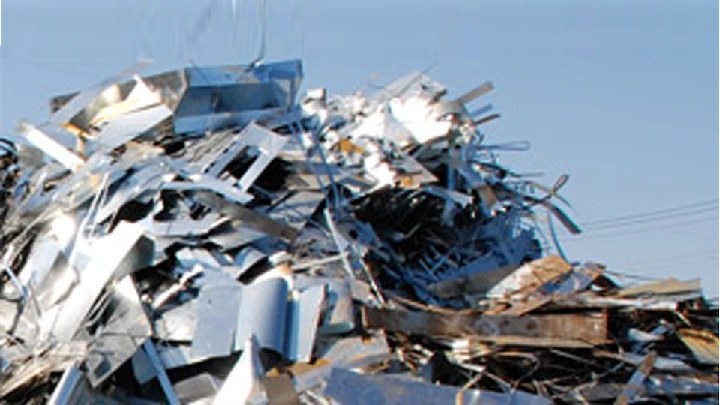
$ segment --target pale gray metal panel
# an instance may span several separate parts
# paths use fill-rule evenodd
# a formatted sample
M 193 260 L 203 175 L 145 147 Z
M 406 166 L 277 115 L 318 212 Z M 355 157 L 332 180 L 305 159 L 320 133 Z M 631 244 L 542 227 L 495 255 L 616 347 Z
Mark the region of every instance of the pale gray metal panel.
M 260 347 L 272 349 L 280 353 L 284 352 L 285 329 L 288 295 L 288 284 L 283 278 L 276 278 L 251 284 L 243 288 L 235 338 L 235 349 L 240 350 L 252 334 L 256 336 Z
M 205 272 L 202 289 L 197 299 L 196 310 L 197 323 L 191 346 L 191 353 L 193 357 L 214 357 L 230 355 L 234 346 L 234 338 L 241 297 L 241 285 L 223 272 L 210 270 Z
M 478 404 L 501 405 L 552 405 L 551 400 L 518 391 L 505 393 L 469 389 L 464 391 L 462 395 L 458 395 L 461 389 L 457 387 L 436 385 L 410 379 L 406 377 L 387 375 L 365 375 L 343 369 L 335 368 L 329 379 L 324 393 L 340 403 L 365 404 L 370 404 L 390 403 L 398 405 L 414 405 L 426 403 L 441 404 Z
M 164 105 L 159 105 L 147 109 L 123 115 L 110 121 L 105 125 L 97 136 L 97 141 L 107 150 L 112 150 L 132 140 L 162 121 L 172 115 L 172 111 Z

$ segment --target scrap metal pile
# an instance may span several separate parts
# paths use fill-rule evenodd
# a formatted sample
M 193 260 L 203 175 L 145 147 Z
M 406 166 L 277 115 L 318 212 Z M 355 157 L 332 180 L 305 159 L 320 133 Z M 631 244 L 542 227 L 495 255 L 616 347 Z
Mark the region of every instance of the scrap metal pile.
M 21 143 L 2 142 L 3 218 L 0 249 L 3 268 L 0 305 L 0 399 L 5 403 L 103 404 L 380 403 L 537 404 L 564 403 L 718 403 L 718 309 L 703 298 L 698 281 L 669 280 L 627 287 L 614 283 L 601 264 L 568 263 L 556 243 L 553 220 L 575 234 L 581 231 L 558 205 L 564 202 L 557 192 L 568 176 L 547 189 L 498 164 L 497 150 L 525 148 L 523 144 L 489 145 L 477 127 L 496 117 L 487 106 L 471 113 L 469 105 L 493 87 L 487 82 L 455 100 L 447 98 L 445 87 L 423 74 L 415 72 L 369 95 L 329 96 L 320 88 L 296 101 L 302 75 L 300 61 L 186 69 L 140 78 L 144 62 L 81 92 L 52 99 L 50 120 L 40 126 L 22 122 L 17 129 Z

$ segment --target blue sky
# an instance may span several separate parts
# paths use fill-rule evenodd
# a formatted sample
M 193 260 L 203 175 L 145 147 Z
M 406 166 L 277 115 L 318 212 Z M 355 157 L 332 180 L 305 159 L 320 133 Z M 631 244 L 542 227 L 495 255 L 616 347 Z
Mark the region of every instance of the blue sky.
M 457 95 L 489 79 L 496 89 L 477 103 L 491 102 L 503 117 L 483 128 L 489 143 L 525 140 L 533 144 L 530 152 L 503 153 L 500 160 L 520 172 L 544 172 L 543 182 L 550 184 L 563 172 L 571 177 L 562 194 L 574 204 L 570 214 L 582 224 L 707 201 L 711 203 L 653 220 L 588 231 L 585 237 L 563 236 L 565 250 L 572 259 L 604 262 L 611 271 L 647 277 L 702 278 L 707 295 L 718 295 L 718 1 L 511 1 L 370 1 L 356 2 L 334 1 L 268 0 L 268 60 L 302 57 L 306 72 L 305 88 L 324 86 L 335 92 L 353 91 L 388 82 L 412 70 L 427 70 Z M 259 42 L 256 1 L 237 1 L 234 19 L 231 0 L 217 0 L 199 36 L 188 36 L 210 1 L 170 0 L 64 0 L 12 0 L 3 2 L 0 130 L 7 136 L 21 117 L 40 123 L 48 117 L 47 99 L 55 94 L 76 90 L 128 66 L 139 57 L 150 57 L 157 62 L 149 72 L 177 68 L 186 64 L 245 63 L 254 58 Z

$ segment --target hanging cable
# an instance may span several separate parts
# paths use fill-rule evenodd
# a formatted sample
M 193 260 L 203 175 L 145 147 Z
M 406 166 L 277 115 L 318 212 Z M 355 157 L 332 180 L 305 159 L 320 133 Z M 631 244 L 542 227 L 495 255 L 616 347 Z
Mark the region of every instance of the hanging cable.
M 585 231 L 591 231 L 626 227 L 630 227 L 643 224 L 666 221 L 672 219 L 677 219 L 680 217 L 686 218 L 690 216 L 694 216 L 711 212 L 718 212 L 718 206 L 711 206 L 687 211 L 669 213 L 651 217 L 639 218 L 631 220 L 624 220 L 613 223 L 609 222 L 597 225 L 585 225 Z
M 641 233 L 653 232 L 654 231 L 671 229 L 683 227 L 694 224 L 703 223 L 709 223 L 718 218 L 714 217 L 703 217 L 695 220 L 671 223 L 660 226 L 650 227 L 620 232 L 601 233 L 597 234 L 589 233 L 584 234 L 565 239 L 562 243 L 591 240 L 600 238 L 613 237 L 617 237 Z
M 589 221 L 584 222 L 584 226 L 589 227 L 609 223 L 619 222 L 657 216 L 657 215 L 671 213 L 681 213 L 688 209 L 707 206 L 717 206 L 720 200 L 716 199 L 681 205 L 640 213 L 616 217 L 604 219 Z

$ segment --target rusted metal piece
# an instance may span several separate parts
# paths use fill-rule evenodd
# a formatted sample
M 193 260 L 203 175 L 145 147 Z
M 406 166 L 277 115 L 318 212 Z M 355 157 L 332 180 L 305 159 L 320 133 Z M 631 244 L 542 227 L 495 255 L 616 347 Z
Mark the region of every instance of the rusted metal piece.
M 481 336 L 485 338 L 515 336 L 534 338 L 574 340 L 590 344 L 602 344 L 607 342 L 607 316 L 602 312 L 582 314 L 553 314 L 518 317 L 499 315 L 486 315 L 478 313 L 458 313 L 454 315 L 415 311 L 397 310 L 381 308 L 363 307 L 363 318 L 365 326 L 371 329 L 382 329 L 395 332 L 431 336 L 449 336 L 453 337 L 472 336 Z
M 700 279 L 695 279 L 687 281 L 681 281 L 674 278 L 669 278 L 622 289 L 616 295 L 620 297 L 628 298 L 633 297 L 639 297 L 651 295 L 672 295 L 694 293 L 699 293 L 701 290 L 701 286 Z
M 692 352 L 696 360 L 700 363 L 714 365 L 719 365 L 720 352 L 719 354 L 720 343 L 717 335 L 703 330 L 683 329 L 678 332 L 678 336 L 682 341 Z

